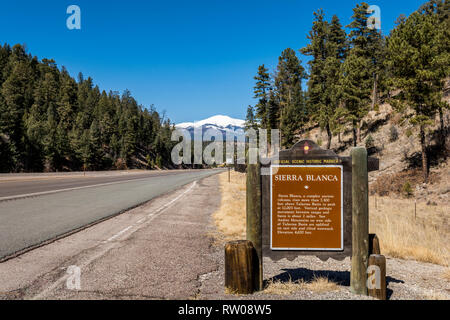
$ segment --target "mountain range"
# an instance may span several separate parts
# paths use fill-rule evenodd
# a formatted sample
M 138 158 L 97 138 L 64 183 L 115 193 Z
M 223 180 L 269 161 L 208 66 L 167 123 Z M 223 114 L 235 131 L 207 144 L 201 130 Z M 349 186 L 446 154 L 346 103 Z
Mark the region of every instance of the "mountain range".
M 209 129 L 216 129 L 222 132 L 225 138 L 227 132 L 233 132 L 237 130 L 244 130 L 245 122 L 244 120 L 236 119 L 223 115 L 217 115 L 200 121 L 192 122 L 188 122 L 177 124 L 175 128 L 185 129 L 189 131 L 192 137 L 194 133 L 194 130 L 198 128 L 202 128 L 202 132 L 203 132 Z

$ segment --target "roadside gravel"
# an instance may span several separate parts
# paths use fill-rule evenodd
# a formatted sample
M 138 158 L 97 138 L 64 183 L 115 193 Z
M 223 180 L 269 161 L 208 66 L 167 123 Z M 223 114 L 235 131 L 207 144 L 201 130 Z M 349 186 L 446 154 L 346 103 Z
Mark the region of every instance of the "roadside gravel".
M 224 241 L 218 238 L 219 234 L 210 250 L 218 266 L 217 271 L 204 276 L 201 282 L 200 292 L 197 296 L 198 299 L 236 299 L 251 300 L 255 299 L 292 300 L 371 300 L 371 297 L 356 295 L 350 291 L 350 277 L 351 263 L 349 258 L 339 262 L 330 258 L 326 263 L 315 257 L 309 256 L 300 257 L 292 261 L 284 259 L 276 262 L 264 257 L 264 277 L 266 285 L 271 281 L 292 282 L 300 281 L 311 282 L 316 277 L 324 277 L 338 284 L 338 290 L 327 292 L 315 292 L 298 285 L 296 292 L 284 294 L 281 290 L 280 294 L 268 293 L 264 291 L 251 295 L 230 295 L 225 293 L 224 286 Z M 412 260 L 404 260 L 387 257 L 387 275 L 388 299 L 393 300 L 428 300 L 432 299 L 445 300 L 450 300 L 450 281 L 444 277 L 445 267 L 428 263 L 423 263 Z M 215 227 L 211 220 L 210 228 L 213 235 Z

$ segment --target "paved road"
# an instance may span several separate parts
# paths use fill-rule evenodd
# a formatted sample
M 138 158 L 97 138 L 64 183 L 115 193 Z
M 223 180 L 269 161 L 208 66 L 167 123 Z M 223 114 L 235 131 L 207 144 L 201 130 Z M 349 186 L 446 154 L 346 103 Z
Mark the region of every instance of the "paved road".
M 141 174 L 124 176 L 88 177 L 74 177 L 4 181 L 0 183 L 0 260 L 15 253 L 111 216 L 115 215 L 196 180 L 221 172 L 217 170 L 192 170 L 190 171 L 183 171 Z M 50 192 L 49 194 L 22 198 L 22 195 Z M 18 197 L 18 199 L 8 200 L 1 200 L 10 197 Z M 71 189 L 73 190 L 51 193 L 52 191 Z
M 219 208 L 221 195 L 217 176 L 211 176 L 186 185 L 176 190 L 155 198 L 151 201 L 117 216 L 59 240 L 25 253 L 18 258 L 9 260 L 0 264 L 0 300 L 23 299 L 177 299 L 201 298 L 199 295 L 205 280 L 216 274 L 219 268 L 217 256 L 222 256 L 222 251 L 212 244 L 212 232 L 216 229 L 211 215 Z M 67 286 L 74 283 L 70 279 L 74 267 L 79 269 L 79 288 Z M 214 292 L 223 292 L 223 279 L 213 288 Z
M 182 173 L 195 172 L 199 170 L 189 170 L 177 171 L 154 171 L 126 172 L 117 171 L 104 173 L 100 172 L 90 172 L 85 176 L 81 173 L 74 175 L 59 174 L 55 176 L 46 174 L 40 175 L 27 174 L 23 175 L 0 175 L 0 201 L 13 197 L 19 197 L 30 194 L 52 192 L 50 191 L 78 188 L 88 186 L 143 179 L 153 177 L 157 177 L 175 175 Z

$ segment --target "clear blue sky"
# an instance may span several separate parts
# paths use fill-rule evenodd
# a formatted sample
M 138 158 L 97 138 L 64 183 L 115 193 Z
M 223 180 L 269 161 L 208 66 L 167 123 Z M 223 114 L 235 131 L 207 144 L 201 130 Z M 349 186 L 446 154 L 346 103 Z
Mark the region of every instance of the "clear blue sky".
M 314 9 L 323 8 L 328 18 L 337 13 L 344 25 L 349 24 L 353 6 L 361 1 L 341 0 L 312 1 L 288 0 L 224 0 L 140 1 L 136 0 L 120 1 L 85 1 L 81 0 L 65 1 L 10 1 L 0 3 L 0 43 L 14 44 L 18 43 L 27 44 L 28 51 L 40 58 L 54 58 L 59 66 L 65 66 L 74 77 L 81 71 L 86 77 L 91 76 L 101 89 L 119 91 L 129 89 L 138 102 L 146 106 L 154 104 L 159 111 L 165 110 L 172 121 L 178 122 L 200 120 L 218 113 L 244 119 L 247 105 L 254 104 L 252 97 L 253 78 L 259 64 L 265 64 L 272 69 L 276 66 L 278 57 L 283 49 L 290 47 L 297 51 L 307 43 L 306 36 L 311 27 Z M 420 6 L 425 0 L 374 0 L 367 3 L 381 7 L 382 29 L 386 35 L 391 30 L 397 17 L 402 13 L 408 15 Z M 66 26 L 66 8 L 74 3 L 81 8 L 81 30 L 68 30 Z

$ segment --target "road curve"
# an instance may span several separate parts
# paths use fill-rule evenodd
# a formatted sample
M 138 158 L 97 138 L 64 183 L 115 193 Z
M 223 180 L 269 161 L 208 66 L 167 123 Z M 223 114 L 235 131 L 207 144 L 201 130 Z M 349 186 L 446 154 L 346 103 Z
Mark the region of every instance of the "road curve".
M 221 170 L 191 170 L 187 171 L 164 172 L 123 176 L 87 177 L 66 177 L 61 179 L 25 180 L 1 181 L 0 186 L 0 198 L 5 199 L 9 197 L 14 199 L 0 201 L 0 261 L 14 254 L 35 246 L 101 220 L 111 217 L 163 194 L 174 190 L 193 181 L 221 172 Z M 45 193 L 37 196 L 32 194 Z

